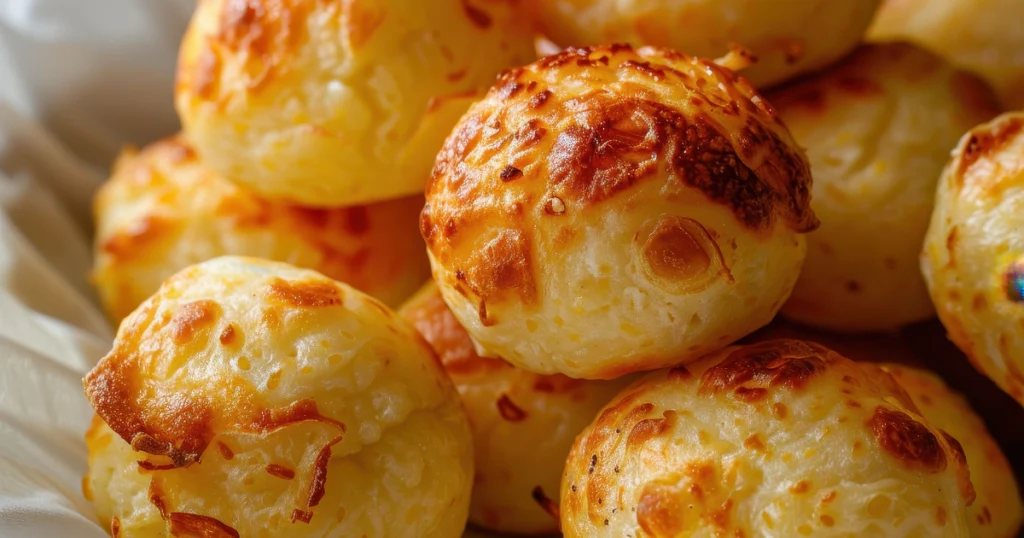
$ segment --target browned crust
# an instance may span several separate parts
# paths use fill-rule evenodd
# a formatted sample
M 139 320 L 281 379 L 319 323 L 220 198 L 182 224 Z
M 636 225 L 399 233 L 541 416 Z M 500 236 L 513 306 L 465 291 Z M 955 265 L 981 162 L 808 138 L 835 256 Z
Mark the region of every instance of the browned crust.
M 886 452 L 900 461 L 906 467 L 930 473 L 937 473 L 946 469 L 947 462 L 945 449 L 936 436 L 928 427 L 901 411 L 891 409 L 881 406 L 877 406 L 867 424 L 879 444 Z
M 782 388 L 794 391 L 802 389 L 811 378 L 824 372 L 839 356 L 819 344 L 795 340 L 774 340 L 741 347 L 730 353 L 724 360 L 705 371 L 701 378 L 698 393 L 709 396 L 728 392 L 741 401 L 754 402 L 765 399 L 771 390 Z

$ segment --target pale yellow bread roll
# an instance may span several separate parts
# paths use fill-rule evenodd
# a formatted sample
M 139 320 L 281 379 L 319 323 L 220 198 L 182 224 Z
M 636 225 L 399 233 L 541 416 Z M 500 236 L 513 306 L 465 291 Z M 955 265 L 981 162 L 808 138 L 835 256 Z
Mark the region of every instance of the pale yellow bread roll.
M 227 537 L 316 536 L 459 537 L 466 522 L 472 482 L 472 439 L 458 396 L 431 349 L 410 326 L 376 300 L 314 272 L 252 258 L 222 257 L 182 270 L 123 322 L 112 350 L 85 378 L 85 390 L 101 421 L 97 421 L 87 437 L 91 467 L 85 483 L 102 525 L 131 537 L 184 536 Z
M 115 163 L 111 178 L 100 188 L 93 207 L 96 221 L 95 258 L 92 280 L 112 321 L 119 322 L 160 287 L 161 282 L 183 268 L 222 255 L 239 255 L 265 258 L 315 270 L 376 297 L 394 307 L 414 292 L 429 275 L 429 266 L 416 222 L 424 199 L 418 196 L 348 208 L 319 209 L 266 200 L 220 177 L 206 167 L 182 138 L 175 135 L 138 151 L 125 150 Z
M 876 368 L 865 368 L 817 344 L 791 340 L 776 340 L 724 349 L 694 363 L 651 373 L 619 394 L 577 440 L 566 466 L 561 495 L 562 531 L 566 537 L 680 536 L 835 537 L 963 537 L 967 534 L 966 506 L 975 498 L 962 448 L 954 438 L 929 425 L 894 379 Z
M 1001 112 L 995 96 L 984 82 L 918 47 L 903 43 L 863 45 L 837 66 L 774 91 L 767 96 L 807 154 L 814 177 L 811 206 L 823 224 L 808 239 L 808 253 L 801 276 L 782 314 L 800 323 L 833 331 L 852 333 L 890 331 L 934 315 L 933 306 L 920 271 L 919 254 L 931 216 L 938 178 L 951 150 L 965 131 Z
M 529 534 L 554 533 L 558 531 L 557 499 L 564 463 L 575 438 L 614 395 L 634 378 L 630 376 L 611 381 L 578 380 L 559 375 L 538 375 L 516 368 L 501 360 L 478 357 L 469 336 L 451 313 L 434 284 L 429 283 L 404 305 L 398 312 L 416 327 L 437 353 L 460 395 L 469 417 L 475 448 L 475 477 L 469 522 L 494 531 Z
M 759 0 L 529 0 L 542 31 L 562 46 L 594 45 L 625 42 L 669 48 L 693 55 L 711 58 L 723 55 L 733 43 L 746 48 L 759 58 L 757 64 L 741 72 L 756 86 L 765 87 L 826 66 L 842 57 L 860 42 L 879 4 L 879 0 L 787 0 L 779 2 Z
M 421 193 L 435 155 L 451 128 L 479 92 L 487 87 L 501 70 L 534 60 L 532 32 L 512 2 L 501 0 L 201 0 L 180 48 L 175 102 L 186 135 L 214 171 L 267 197 L 315 206 L 338 206 L 365 203 Z
M 1019 22 L 1024 19 L 1024 3 L 1019 0 L 884 0 L 868 33 L 869 40 L 907 39 L 916 42 L 940 54 L 956 64 L 979 74 L 992 84 L 1009 108 L 1024 108 L 1024 27 Z
M 940 179 L 935 205 L 922 256 L 922 269 L 938 314 L 950 337 L 978 368 L 1019 402 L 1024 404 L 1024 232 L 1024 113 L 1008 113 L 969 131 L 956 148 Z
M 451 134 L 439 156 L 428 188 L 421 223 L 435 278 L 448 305 L 484 353 L 538 373 L 607 379 L 690 360 L 726 345 L 769 322 L 790 293 L 806 252 L 802 234 L 818 224 L 809 206 L 810 172 L 803 154 L 773 110 L 749 84 L 717 64 L 665 50 L 606 46 L 584 49 L 570 49 L 503 75 L 485 99 L 474 105 Z

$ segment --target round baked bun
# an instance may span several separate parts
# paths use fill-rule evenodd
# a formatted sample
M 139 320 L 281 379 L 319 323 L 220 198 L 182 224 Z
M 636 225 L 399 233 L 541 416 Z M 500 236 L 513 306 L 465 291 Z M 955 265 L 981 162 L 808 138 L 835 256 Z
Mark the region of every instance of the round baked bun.
M 116 435 L 106 435 L 97 427 L 89 437 L 91 468 L 86 481 L 102 524 L 120 529 L 124 536 L 328 536 L 459 537 L 466 522 L 472 483 L 472 439 L 459 398 L 431 349 L 409 325 L 375 299 L 312 271 L 252 258 L 222 257 L 182 270 L 122 323 L 111 352 L 85 377 L 85 390 L 97 413 Z
M 265 258 L 313 269 L 365 292 L 395 307 L 429 278 L 429 266 L 416 222 L 424 200 L 417 196 L 363 206 L 334 209 L 316 209 L 263 199 L 211 172 L 180 137 L 170 137 L 140 151 L 125 151 L 116 161 L 111 179 L 102 186 L 95 200 L 96 235 L 93 280 L 110 318 L 118 322 L 159 289 L 161 283 L 182 268 L 222 255 L 240 255 Z
M 896 364 L 886 364 L 881 367 L 893 377 L 907 392 L 924 417 L 931 425 L 948 433 L 960 441 L 966 457 L 976 494 L 976 500 L 968 509 L 968 535 L 972 537 L 1017 538 L 1024 516 L 1024 506 L 1013 472 L 999 446 L 991 436 L 981 418 L 977 416 L 963 396 L 949 388 L 938 375 L 925 370 Z
M 884 0 L 869 33 L 869 38 L 875 40 L 908 39 L 919 43 L 959 65 L 983 76 L 995 87 L 1007 106 L 1014 109 L 1024 107 L 1024 54 L 1024 27 L 1019 23 L 1024 17 L 1024 3 L 1017 0 Z
M 723 349 L 693 364 L 651 373 L 616 397 L 578 438 L 567 462 L 561 493 L 562 531 L 566 537 L 682 536 L 966 537 L 966 507 L 974 496 L 963 452 L 954 438 L 928 425 L 893 379 L 876 368 L 867 369 L 819 345 L 795 340 L 777 340 Z
M 611 379 L 629 372 L 684 362 L 721 347 L 769 322 L 788 295 L 798 275 L 805 252 L 803 234 L 818 224 L 809 206 L 810 172 L 804 156 L 770 106 L 743 80 L 714 63 L 659 49 L 604 46 L 567 50 L 501 76 L 493 89 L 462 118 L 440 153 L 427 191 L 421 224 L 436 281 L 448 305 L 486 355 L 503 357 L 517 366 L 539 373 L 562 373 L 571 377 Z
M 977 368 L 991 378 L 1019 402 L 1024 404 L 1024 232 L 1024 113 L 1008 113 L 971 130 L 961 139 L 940 179 L 934 211 L 922 255 L 922 269 L 938 314 L 952 341 L 970 358 Z
M 542 31 L 555 42 L 563 46 L 629 42 L 635 45 L 650 45 L 678 50 L 692 55 L 713 58 L 722 55 L 733 45 L 741 45 L 758 58 L 757 64 L 741 72 L 757 87 L 767 87 L 803 73 L 822 68 L 842 57 L 861 41 L 879 4 L 879 0 L 805 0 L 781 2 L 766 2 L 757 0 L 529 0 Z
M 372 202 L 421 192 L 434 158 L 446 135 L 480 90 L 486 89 L 500 70 L 534 60 L 532 31 L 517 16 L 513 2 L 488 0 L 365 0 L 321 2 L 316 0 L 204 0 L 199 3 L 180 50 L 175 102 L 186 134 L 214 171 L 267 197 L 316 206 L 338 206 Z
M 809 237 L 807 259 L 791 298 L 783 307 L 783 315 L 801 323 L 838 332 L 889 331 L 933 316 L 934 310 L 920 271 L 919 254 L 931 215 L 938 178 L 950 152 L 966 130 L 999 114 L 998 102 L 985 83 L 924 50 L 905 43 L 863 45 L 841 63 L 825 71 L 770 93 L 767 97 L 806 152 L 814 175 L 812 207 L 823 224 Z
M 516 368 L 501 360 L 480 357 L 475 353 L 472 342 L 442 299 L 435 284 L 427 285 L 403 306 L 399 313 L 414 325 L 435 350 L 460 394 L 470 422 L 475 448 L 475 476 L 469 522 L 493 531 L 527 534 L 558 533 L 557 499 L 564 465 L 575 437 L 591 422 L 598 412 L 615 394 L 632 380 L 631 376 L 612 381 L 577 380 L 560 375 L 538 375 Z

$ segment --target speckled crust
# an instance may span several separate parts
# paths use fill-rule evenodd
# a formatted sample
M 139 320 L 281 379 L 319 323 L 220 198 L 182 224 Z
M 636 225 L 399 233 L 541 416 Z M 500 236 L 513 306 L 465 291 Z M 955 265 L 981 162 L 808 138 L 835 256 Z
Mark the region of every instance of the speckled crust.
M 933 426 L 947 432 L 961 442 L 968 464 L 977 499 L 968 509 L 968 527 L 972 538 L 1016 538 L 1024 520 L 1024 506 L 1013 471 L 999 447 L 989 433 L 981 419 L 977 416 L 963 396 L 950 389 L 937 375 L 926 370 L 891 364 L 886 364 L 881 367 L 893 376 L 908 393 L 926 420 Z
M 1024 113 L 1008 113 L 971 130 L 961 139 L 940 179 L 934 211 L 922 255 L 922 269 L 938 314 L 950 337 L 979 369 L 1024 405 L 1024 298 L 1020 287 L 1024 274 L 1024 176 Z
M 997 90 L 1007 107 L 1017 109 L 1024 107 L 1024 35 L 1024 27 L 1019 23 L 1024 17 L 1024 3 L 1017 0 L 883 0 L 882 5 L 868 34 L 870 40 L 908 39 L 917 42 L 959 65 L 981 75 Z
M 212 537 L 328 536 L 459 537 L 466 521 L 472 478 L 472 439 L 458 396 L 432 351 L 413 329 L 378 301 L 314 272 L 251 258 L 222 257 L 187 268 L 170 279 L 122 324 L 112 350 L 85 378 L 85 392 L 109 429 L 97 423 L 87 437 L 91 466 L 85 484 L 102 522 L 134 537 L 181 535 Z
M 768 322 L 789 294 L 803 260 L 805 245 L 801 235 L 818 225 L 808 203 L 810 176 L 806 160 L 770 107 L 747 83 L 715 64 L 668 51 L 610 46 L 566 51 L 504 74 L 484 100 L 474 105 L 449 137 L 434 169 L 421 222 L 435 278 L 447 303 L 484 352 L 538 373 L 562 373 L 571 377 L 606 378 L 687 360 L 721 347 Z
M 435 154 L 454 123 L 500 70 L 534 60 L 532 31 L 518 17 L 512 0 L 238 0 L 201 0 L 181 47 L 175 101 L 186 134 L 213 170 L 268 197 L 314 206 L 343 206 L 421 193 Z
M 577 440 L 567 463 L 561 494 L 562 530 L 566 537 L 797 537 L 802 536 L 961 537 L 966 535 L 966 505 L 975 498 L 963 453 L 955 439 L 925 423 L 909 398 L 884 371 L 864 368 L 819 345 L 795 340 L 778 340 L 727 348 L 690 365 L 654 372 L 621 392 Z
M 934 310 L 921 274 L 918 256 L 931 215 L 937 181 L 949 153 L 966 130 L 999 114 L 997 99 L 983 81 L 954 68 L 935 55 L 907 43 L 864 45 L 842 62 L 829 70 L 774 91 L 767 96 L 795 137 L 805 147 L 814 175 L 812 206 L 823 225 L 808 237 L 808 255 L 801 275 L 782 313 L 800 323 L 839 332 L 888 331 L 933 316 Z
M 758 59 L 758 64 L 742 72 L 757 87 L 767 87 L 806 72 L 824 67 L 845 55 L 860 42 L 879 4 L 879 0 L 788 0 L 784 2 L 766 2 L 762 0 L 528 0 L 543 31 L 556 42 L 565 45 L 596 45 L 606 43 L 627 43 L 664 47 L 707 58 L 720 57 L 733 43 L 748 48 Z
M 263 199 L 210 172 L 181 137 L 170 137 L 137 152 L 128 149 L 117 159 L 111 179 L 101 188 L 95 200 L 96 236 L 93 281 L 112 320 L 119 322 L 160 287 L 161 283 L 180 269 L 222 255 L 240 255 L 272 259 L 315 270 L 363 291 L 395 307 L 429 278 L 429 266 L 417 225 L 422 196 L 341 209 L 316 209 Z
M 560 375 L 539 375 L 515 368 L 502 360 L 478 357 L 469 337 L 444 302 L 434 283 L 427 285 L 398 312 L 416 327 L 437 353 L 461 396 L 470 421 L 475 447 L 475 477 L 469 522 L 494 531 L 530 534 L 553 533 L 558 531 L 557 499 L 565 460 L 576 437 L 612 397 L 636 376 L 628 376 L 612 381 L 593 381 L 577 380 Z

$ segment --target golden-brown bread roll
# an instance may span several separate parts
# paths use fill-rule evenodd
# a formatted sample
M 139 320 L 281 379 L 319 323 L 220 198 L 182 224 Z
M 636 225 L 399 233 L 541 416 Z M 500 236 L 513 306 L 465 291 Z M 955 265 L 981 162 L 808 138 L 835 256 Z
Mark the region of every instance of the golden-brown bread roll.
M 97 423 L 88 437 L 91 464 L 86 486 L 102 523 L 128 536 L 334 536 L 459 537 L 466 522 L 472 482 L 472 441 L 464 411 L 437 358 L 415 330 L 375 299 L 314 272 L 253 258 L 221 257 L 186 269 L 174 276 L 122 323 L 111 352 L 85 378 L 85 390 L 94 408 L 113 434 Z
M 875 368 L 864 368 L 819 345 L 793 340 L 777 340 L 720 350 L 693 364 L 653 372 L 619 394 L 577 440 L 566 465 L 561 494 L 562 530 L 566 537 L 681 536 L 732 536 L 797 537 L 801 536 L 962 537 L 966 535 L 966 507 L 974 497 L 965 458 L 958 441 L 927 424 L 907 396 L 891 377 Z
M 486 355 L 503 357 L 517 366 L 539 373 L 562 373 L 571 377 L 607 379 L 690 360 L 727 344 L 769 322 L 790 293 L 806 252 L 802 234 L 818 225 L 809 205 L 810 173 L 806 159 L 770 106 L 743 80 L 714 63 L 659 49 L 606 46 L 584 49 L 570 49 L 502 75 L 484 100 L 472 106 L 448 139 L 434 169 L 421 222 L 435 276 L 446 302 Z
M 938 175 L 964 131 L 999 114 L 996 98 L 982 81 L 918 47 L 903 43 L 863 45 L 838 65 L 767 94 L 796 140 L 804 146 L 814 175 L 812 207 L 823 224 L 807 238 L 808 252 L 802 273 L 782 314 L 803 324 L 840 332 L 888 331 L 933 316 L 934 310 L 920 271 L 919 255 L 933 206 Z
M 517 16 L 513 2 L 490 0 L 360 0 L 320 2 L 316 0 L 202 0 L 181 45 L 175 101 L 187 136 L 214 171 L 265 196 L 313 206 L 342 206 L 369 202 L 421 193 L 434 157 L 448 132 L 473 99 L 502 70 L 534 59 L 532 31 Z
M 948 433 L 960 441 L 965 453 L 977 499 L 967 510 L 969 535 L 976 538 L 1016 538 L 1024 520 L 1024 505 L 1012 470 L 999 446 L 991 436 L 984 423 L 960 394 L 950 389 L 940 377 L 926 370 L 893 364 L 887 364 L 882 366 L 907 392 L 924 417 L 931 425 Z
M 554 533 L 558 531 L 557 500 L 564 464 L 575 437 L 589 424 L 600 409 L 631 380 L 630 376 L 611 381 L 578 380 L 559 375 L 538 375 L 516 368 L 501 360 L 478 357 L 468 335 L 451 313 L 434 284 L 429 283 L 398 311 L 416 327 L 437 353 L 460 395 L 469 418 L 475 446 L 475 476 L 469 522 L 490 530 L 529 534 Z
M 884 0 L 868 33 L 870 40 L 908 39 L 919 43 L 961 66 L 982 75 L 995 87 L 1007 106 L 1013 108 L 1024 107 L 1024 35 L 1024 27 L 1019 23 L 1024 17 L 1024 2 L 1018 0 Z
M 180 137 L 172 137 L 146 147 L 140 152 L 126 151 L 117 159 L 111 179 L 101 187 L 95 201 L 96 233 L 93 281 L 112 320 L 119 322 L 160 287 L 161 282 L 183 268 L 221 255 L 239 255 L 265 258 L 315 270 L 350 285 L 395 307 L 414 292 L 429 275 L 429 266 L 417 225 L 422 198 L 418 196 L 368 205 L 334 209 L 317 209 L 266 200 L 221 178 L 208 169 Z
M 766 87 L 803 73 L 824 67 L 843 56 L 860 42 L 879 4 L 879 0 L 790 0 L 783 2 L 766 2 L 762 0 L 528 0 L 543 31 L 562 46 L 628 42 L 637 45 L 649 45 L 670 48 L 692 55 L 713 58 L 722 55 L 734 44 L 747 48 L 758 58 L 758 63 L 741 73 L 757 87 Z
M 1024 405 L 1024 232 L 1024 112 L 1006 114 L 973 129 L 963 136 L 942 174 L 922 257 L 922 269 L 938 314 L 950 337 L 978 368 Z

